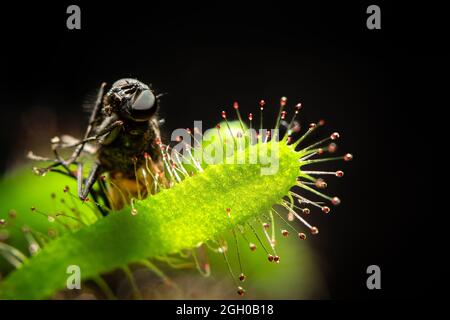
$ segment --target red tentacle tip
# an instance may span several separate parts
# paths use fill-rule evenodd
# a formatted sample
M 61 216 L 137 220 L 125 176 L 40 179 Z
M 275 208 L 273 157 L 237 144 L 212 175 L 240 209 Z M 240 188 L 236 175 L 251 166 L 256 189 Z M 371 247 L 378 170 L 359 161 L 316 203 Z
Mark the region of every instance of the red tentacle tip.
M 335 133 L 331 134 L 330 138 L 333 140 L 337 140 L 340 136 L 338 132 L 333 132 Z
M 337 145 L 334 143 L 330 143 L 327 148 L 329 153 L 333 153 L 336 152 L 337 148 Z
M 266 104 L 264 100 L 260 100 L 259 105 L 261 110 L 263 110 L 265 105 Z
M 336 170 L 335 176 L 340 178 L 344 176 L 344 172 L 340 170 L 338 170 L 337 172 Z
M 341 202 L 341 200 L 337 197 L 333 197 L 331 203 L 332 201 L 333 206 L 334 204 L 335 206 L 340 204 Z
M 347 161 L 351 161 L 353 159 L 353 155 L 349 153 L 348 153 L 344 156 L 344 160 Z

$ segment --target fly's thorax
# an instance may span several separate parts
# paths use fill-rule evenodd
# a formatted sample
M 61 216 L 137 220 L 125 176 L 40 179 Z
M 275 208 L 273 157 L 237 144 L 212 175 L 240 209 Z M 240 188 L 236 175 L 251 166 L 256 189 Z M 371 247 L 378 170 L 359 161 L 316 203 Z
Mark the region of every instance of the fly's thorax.
M 144 154 L 148 154 L 154 162 L 158 162 L 160 158 L 160 154 L 159 149 L 155 146 L 155 142 L 159 136 L 158 120 L 153 119 L 144 123 L 138 123 L 131 121 L 126 121 L 120 131 L 110 143 L 101 147 L 98 156 L 100 162 L 106 171 L 115 172 L 121 172 L 128 177 L 134 177 L 136 168 L 141 167 L 144 163 Z

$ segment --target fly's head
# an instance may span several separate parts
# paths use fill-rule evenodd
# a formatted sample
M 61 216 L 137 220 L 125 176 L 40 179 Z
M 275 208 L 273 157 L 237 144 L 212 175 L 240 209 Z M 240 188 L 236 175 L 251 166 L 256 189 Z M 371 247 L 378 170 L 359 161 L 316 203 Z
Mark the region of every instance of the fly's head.
M 112 113 L 116 113 L 120 118 L 124 118 L 136 122 L 142 122 L 149 121 L 155 114 L 158 108 L 158 98 L 150 88 L 145 84 L 135 79 L 125 78 L 115 82 L 105 96 L 104 107 L 104 112 L 111 114 Z

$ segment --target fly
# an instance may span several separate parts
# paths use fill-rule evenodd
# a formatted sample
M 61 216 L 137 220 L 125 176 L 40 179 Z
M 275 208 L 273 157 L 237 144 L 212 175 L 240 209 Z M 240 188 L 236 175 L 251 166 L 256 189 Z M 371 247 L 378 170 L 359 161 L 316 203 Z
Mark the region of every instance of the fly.
M 105 94 L 106 83 L 102 84 L 100 88 L 90 116 L 88 125 L 82 140 L 78 140 L 70 136 L 65 135 L 53 138 L 51 142 L 54 159 L 39 157 L 30 152 L 28 157 L 34 160 L 54 162 L 45 168 L 33 168 L 36 174 L 43 175 L 50 171 L 60 172 L 76 179 L 78 196 L 82 200 L 86 200 L 90 193 L 95 199 L 100 195 L 108 206 L 112 206 L 106 195 L 93 190 L 95 182 L 103 185 L 101 189 L 105 190 L 102 175 L 107 172 L 112 180 L 116 182 L 116 186 L 126 186 L 128 193 L 134 193 L 129 191 L 129 186 L 134 184 L 135 188 L 137 180 L 137 168 L 141 168 L 144 164 L 144 154 L 152 159 L 153 166 L 152 170 L 158 172 L 162 170 L 160 152 L 154 145 L 160 134 L 157 113 L 161 94 L 157 95 L 149 86 L 135 79 L 127 78 L 116 81 Z M 82 153 L 95 155 L 94 162 L 90 169 L 88 176 L 84 177 L 84 164 L 81 158 Z M 65 159 L 60 154 L 63 149 L 74 149 L 69 157 Z M 74 164 L 77 168 L 74 173 L 70 168 Z

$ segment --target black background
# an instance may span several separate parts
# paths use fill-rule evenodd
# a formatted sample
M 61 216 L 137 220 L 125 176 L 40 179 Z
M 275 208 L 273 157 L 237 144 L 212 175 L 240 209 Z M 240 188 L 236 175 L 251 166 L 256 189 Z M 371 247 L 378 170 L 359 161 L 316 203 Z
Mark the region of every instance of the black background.
M 55 131 L 77 134 L 83 129 L 85 117 L 80 106 L 87 94 L 94 92 L 101 82 L 131 76 L 152 84 L 158 90 L 169 93 L 163 100 L 161 114 L 167 121 L 165 130 L 168 134 L 174 128 L 192 126 L 193 120 L 202 120 L 212 127 L 220 118 L 220 111 L 237 100 L 245 112 L 255 112 L 258 99 L 262 98 L 274 105 L 283 94 L 293 103 L 300 101 L 305 105 L 303 121 L 310 122 L 326 118 L 328 130 L 341 130 L 343 151 L 351 150 L 355 157 L 354 163 L 345 166 L 346 176 L 339 184 L 337 191 L 344 202 L 332 219 L 320 220 L 321 236 L 310 242 L 322 256 L 320 268 L 324 273 L 331 298 L 396 298 L 430 296 L 438 283 L 431 281 L 431 273 L 440 258 L 432 254 L 430 240 L 435 227 L 431 207 L 423 191 L 434 178 L 423 172 L 434 153 L 425 133 L 439 131 L 437 111 L 444 88 L 444 57 L 448 56 L 443 44 L 448 35 L 444 30 L 444 9 L 430 5 L 409 3 L 396 6 L 378 2 L 382 12 L 382 30 L 366 29 L 366 8 L 372 2 L 332 4 L 300 1 L 294 5 L 260 2 L 246 5 L 221 2 L 217 4 L 129 2 L 81 3 L 82 29 L 69 31 L 66 27 L 66 2 L 18 4 L 2 8 L 1 137 L 0 169 L 4 172 L 22 158 L 28 149 L 26 128 L 46 128 L 45 118 L 23 118 L 32 107 L 44 105 L 56 113 L 58 126 Z M 382 291 L 368 291 L 365 285 L 366 266 L 378 264 L 382 271 Z

